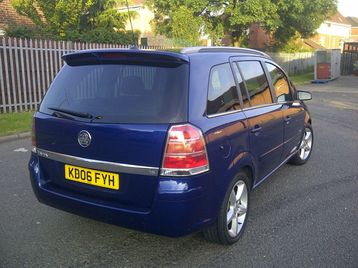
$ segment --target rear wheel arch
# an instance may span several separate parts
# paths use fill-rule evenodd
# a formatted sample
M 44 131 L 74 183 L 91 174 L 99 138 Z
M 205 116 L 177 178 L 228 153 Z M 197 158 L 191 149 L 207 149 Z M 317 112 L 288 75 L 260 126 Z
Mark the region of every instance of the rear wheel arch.
M 252 189 L 255 183 L 256 175 L 256 165 L 255 158 L 249 153 L 251 152 L 243 152 L 234 157 L 233 156 L 233 160 L 230 165 L 231 167 L 232 172 L 230 172 L 231 176 L 229 179 L 229 184 L 233 178 L 239 173 L 242 171 L 245 172 L 250 179 L 250 190 Z M 235 160 L 238 159 L 240 160 Z
M 208 241 L 228 245 L 235 243 L 241 236 L 247 221 L 247 216 L 249 208 L 249 198 L 252 182 L 250 175 L 252 171 L 250 166 L 242 166 L 237 172 L 228 185 L 224 198 L 221 200 L 220 209 L 217 216 L 212 224 L 206 227 L 203 231 L 203 235 Z M 243 203 L 241 203 L 241 197 L 234 202 L 231 202 L 231 197 L 230 192 L 237 191 L 242 187 L 236 185 L 242 185 L 243 193 L 245 192 Z M 238 212 L 237 218 L 229 217 L 230 211 L 234 211 L 233 216 Z M 233 224 L 238 224 L 236 228 L 232 228 Z M 234 234 L 230 235 L 234 229 L 235 230 Z M 237 206 L 236 209 L 232 207 Z M 235 194 L 234 196 L 240 196 Z M 240 221 L 239 219 L 243 217 Z
M 223 201 L 224 201 L 227 190 L 231 183 L 241 172 L 245 173 L 249 179 L 250 184 L 248 189 L 250 192 L 255 184 L 255 165 L 253 156 L 248 152 L 242 152 L 232 159 L 239 159 L 238 161 L 232 160 L 225 172 L 226 173 L 224 178 L 221 177 L 220 180 L 216 180 L 216 185 L 220 190 L 219 192 L 217 188 L 215 191 L 216 198 L 216 202 L 217 206 L 213 209 L 212 214 L 212 220 L 216 221 L 215 220 L 219 214 L 220 208 Z
M 233 180 L 242 173 L 242 172 L 246 174 L 250 182 L 250 186 L 248 190 L 252 191 L 254 184 L 255 176 L 253 163 L 246 160 L 245 163 L 243 163 L 235 168 L 235 171 L 231 173 L 230 177 L 227 177 L 226 189 L 225 190 L 220 202 L 221 202 L 224 200 L 224 196 L 227 190 L 227 189 L 232 181 Z
M 247 165 L 242 167 L 241 167 L 238 172 L 239 173 L 241 171 L 245 173 L 248 177 L 250 181 L 250 186 L 249 190 L 252 190 L 254 183 L 254 178 L 253 174 L 254 176 L 253 168 L 251 166 Z

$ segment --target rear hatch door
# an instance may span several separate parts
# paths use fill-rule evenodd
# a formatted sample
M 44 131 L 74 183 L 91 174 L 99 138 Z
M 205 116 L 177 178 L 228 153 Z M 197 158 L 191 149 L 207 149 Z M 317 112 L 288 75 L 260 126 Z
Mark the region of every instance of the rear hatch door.
M 158 175 L 166 140 L 166 134 L 170 124 L 187 122 L 188 62 L 178 54 L 153 52 L 103 51 L 92 51 L 64 56 L 66 63 L 57 76 L 48 91 L 35 117 L 36 141 L 43 181 L 43 186 L 56 191 L 110 205 L 140 210 L 149 210 L 158 184 Z M 107 172 L 119 179 L 118 189 L 91 184 L 80 176 L 73 180 L 68 179 L 75 172 L 88 172 L 88 170 L 98 171 L 105 181 Z

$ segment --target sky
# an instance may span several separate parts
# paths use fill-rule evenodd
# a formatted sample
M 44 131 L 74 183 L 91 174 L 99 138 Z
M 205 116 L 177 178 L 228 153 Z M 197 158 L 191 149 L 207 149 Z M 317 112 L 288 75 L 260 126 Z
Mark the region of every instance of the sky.
M 338 9 L 341 14 L 346 17 L 347 16 L 349 16 L 358 17 L 358 0 L 338 0 Z

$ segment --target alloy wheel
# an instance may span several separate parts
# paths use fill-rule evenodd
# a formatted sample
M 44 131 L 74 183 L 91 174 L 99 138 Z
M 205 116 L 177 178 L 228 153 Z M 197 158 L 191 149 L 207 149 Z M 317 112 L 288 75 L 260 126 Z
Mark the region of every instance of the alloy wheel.
M 240 180 L 233 187 L 228 201 L 227 210 L 227 228 L 228 232 L 231 237 L 235 237 L 239 234 L 243 227 L 246 218 L 248 203 L 248 192 L 247 187 L 244 181 Z
M 311 151 L 312 147 L 312 133 L 311 129 L 306 127 L 305 130 L 303 138 L 301 142 L 299 150 L 300 150 L 300 154 L 299 155 L 300 159 L 305 160 L 307 159 Z

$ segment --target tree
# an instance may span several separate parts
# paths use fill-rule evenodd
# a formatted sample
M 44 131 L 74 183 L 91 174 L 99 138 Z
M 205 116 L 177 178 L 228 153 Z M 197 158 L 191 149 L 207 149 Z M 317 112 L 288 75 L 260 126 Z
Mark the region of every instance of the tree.
M 221 38 L 225 35 L 230 36 L 233 44 L 241 41 L 248 33 L 249 26 L 254 23 L 258 23 L 265 29 L 273 34 L 279 43 L 284 43 L 294 36 L 297 32 L 304 37 L 308 36 L 314 32 L 328 15 L 336 9 L 337 0 L 236 0 L 147 0 L 147 4 L 153 11 L 155 15 L 153 21 L 157 33 L 171 37 L 175 28 L 180 27 L 182 32 L 197 31 L 207 34 L 213 39 L 214 43 L 219 43 Z M 175 14 L 185 7 L 187 15 L 178 17 Z M 191 23 L 186 23 L 190 17 L 195 18 L 194 28 Z M 200 27 L 195 23 L 201 23 Z
M 45 32 L 64 38 L 71 34 L 76 34 L 80 32 L 81 28 L 81 20 L 84 15 L 88 13 L 90 7 L 94 4 L 93 1 L 72 0 L 68 1 L 61 0 L 57 1 L 45 0 L 13 0 L 11 3 L 18 13 L 31 19 L 34 23 L 37 26 Z
M 191 45 L 195 45 L 199 44 L 200 34 L 200 30 L 202 22 L 200 17 L 194 17 L 192 11 L 188 8 L 184 6 L 180 6 L 172 15 L 172 19 L 169 21 L 169 25 L 167 25 L 171 30 L 167 36 L 174 39 L 176 43 L 182 46 Z M 190 27 L 186 26 L 190 25 Z
M 277 23 L 279 19 L 277 15 L 277 7 L 269 0 L 247 0 L 239 1 L 237 0 L 232 3 L 226 6 L 224 13 L 224 27 L 225 31 L 231 35 L 233 42 L 239 42 L 243 36 L 247 34 L 249 27 L 254 23 L 258 23 L 264 25 L 265 29 L 272 30 Z
M 192 1 L 180 0 L 147 0 L 146 3 L 154 12 L 154 18 L 152 21 L 156 34 L 161 34 L 167 36 L 165 37 L 173 38 L 184 41 L 187 37 L 187 43 L 191 43 L 195 44 L 199 42 L 201 27 L 204 27 L 206 24 L 201 13 L 205 8 L 208 0 L 196 0 Z
M 277 7 L 278 14 L 280 19 L 277 24 L 274 32 L 274 37 L 277 47 L 282 47 L 284 45 L 298 34 L 303 38 L 310 37 L 325 19 L 336 12 L 337 8 L 337 0 L 314 0 L 316 1 L 308 0 L 272 0 L 278 8 Z
M 56 39 L 69 40 L 80 40 L 88 36 L 94 37 L 89 32 L 102 30 L 114 35 L 119 30 L 124 31 L 126 22 L 128 17 L 127 13 L 118 13 L 115 7 L 124 1 L 106 0 L 89 0 L 85 1 L 81 0 L 12 0 L 12 4 L 18 13 L 31 19 L 38 28 L 46 35 Z M 108 33 L 102 35 L 108 39 Z M 132 11 L 132 16 L 134 15 Z
M 207 34 L 217 43 L 226 33 L 231 36 L 233 41 L 238 41 L 252 23 L 257 22 L 265 22 L 268 27 L 274 24 L 275 19 L 277 19 L 275 6 L 268 0 L 247 0 L 241 1 L 237 0 L 233 1 L 219 0 L 147 0 L 148 6 L 153 10 L 155 15 L 153 23 L 155 25 L 156 33 L 165 35 L 171 37 L 174 29 L 179 23 L 183 29 L 181 31 Z M 181 11 L 184 7 L 188 15 L 179 17 L 175 14 Z M 194 18 L 196 23 L 192 24 L 187 21 L 188 18 Z M 197 23 L 201 23 L 198 27 Z

